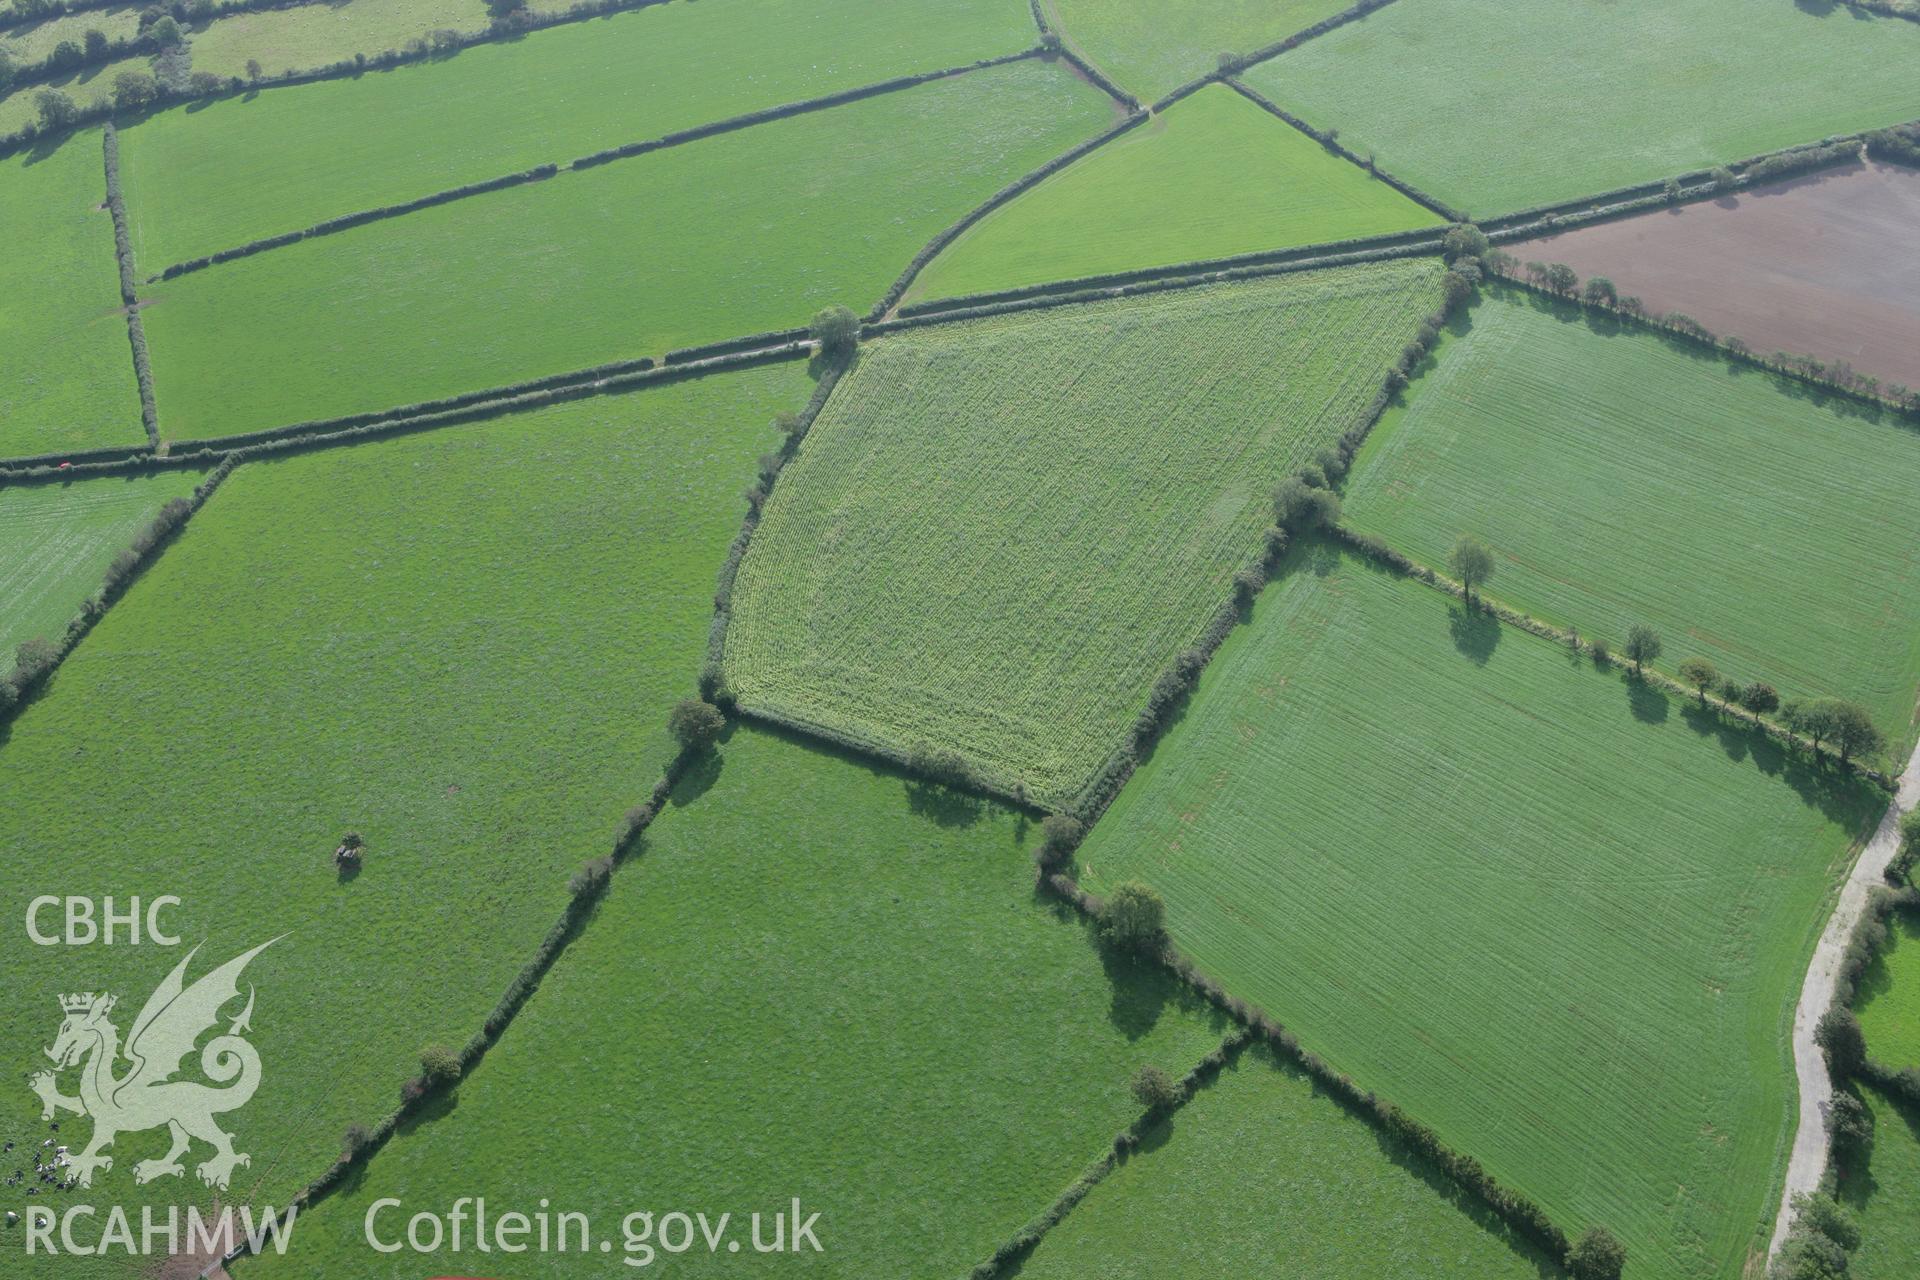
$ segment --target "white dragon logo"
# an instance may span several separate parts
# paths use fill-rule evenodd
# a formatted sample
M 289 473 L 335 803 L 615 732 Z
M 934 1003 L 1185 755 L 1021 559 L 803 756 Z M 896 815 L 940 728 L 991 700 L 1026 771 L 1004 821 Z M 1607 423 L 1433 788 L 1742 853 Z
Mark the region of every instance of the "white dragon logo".
M 254 1000 L 251 986 L 246 1007 L 223 1034 L 209 1041 L 199 1055 L 202 1073 L 225 1089 L 173 1078 L 203 1032 L 219 1023 L 221 1007 L 237 997 L 240 972 L 276 938 L 227 963 L 186 988 L 183 977 L 198 947 L 193 949 L 151 995 L 132 1025 L 123 1053 L 133 1067 L 117 1078 L 114 1069 L 122 1053 L 118 1029 L 108 1018 L 117 1001 L 115 995 L 88 993 L 60 997 L 65 1018 L 54 1044 L 45 1051 L 57 1068 L 35 1074 L 29 1083 L 43 1103 L 42 1119 L 50 1119 L 61 1109 L 93 1118 L 93 1136 L 84 1151 L 69 1160 L 79 1186 L 90 1186 L 95 1170 L 111 1171 L 113 1159 L 100 1153 L 120 1134 L 168 1126 L 173 1144 L 164 1158 L 139 1162 L 134 1169 L 137 1184 L 184 1173 L 180 1160 L 195 1138 L 214 1147 L 214 1155 L 196 1169 L 202 1183 L 225 1190 L 236 1166 L 250 1165 L 250 1156 L 233 1151 L 232 1138 L 214 1120 L 215 1115 L 242 1107 L 254 1094 L 262 1077 L 259 1054 L 239 1033 L 249 1030 Z M 55 1073 L 81 1065 L 77 1098 L 60 1094 Z

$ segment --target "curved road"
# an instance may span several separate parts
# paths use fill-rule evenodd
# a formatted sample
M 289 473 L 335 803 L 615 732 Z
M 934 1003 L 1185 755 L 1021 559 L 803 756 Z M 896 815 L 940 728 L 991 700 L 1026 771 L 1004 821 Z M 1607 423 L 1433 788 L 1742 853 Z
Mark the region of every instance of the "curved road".
M 1813 1038 L 1818 1022 L 1832 1003 L 1841 960 L 1873 885 L 1885 884 L 1884 870 L 1898 849 L 1900 816 L 1920 803 L 1920 746 L 1898 781 L 1896 796 L 1855 865 L 1818 944 L 1806 976 L 1794 1019 L 1793 1046 L 1799 1089 L 1799 1120 L 1769 1254 L 1779 1252 L 1791 1223 L 1791 1200 L 1796 1193 L 1817 1191 L 1825 1167 L 1829 1140 L 1826 1111 L 1832 1089 L 1824 1059 Z

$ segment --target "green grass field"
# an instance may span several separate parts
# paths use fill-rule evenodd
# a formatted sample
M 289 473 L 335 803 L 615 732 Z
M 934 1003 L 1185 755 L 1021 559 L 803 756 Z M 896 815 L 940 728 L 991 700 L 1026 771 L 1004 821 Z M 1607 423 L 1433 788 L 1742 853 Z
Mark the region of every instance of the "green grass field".
M 1319 128 L 1337 128 L 1349 149 L 1376 155 L 1380 167 L 1473 216 L 1484 217 L 1666 177 L 1839 133 L 1882 127 L 1920 116 L 1920 26 L 1831 5 L 1821 17 L 1791 0 L 1541 0 L 1519 5 L 1489 5 L 1473 0 L 1427 0 L 1385 8 L 1248 71 L 1247 82 Z
M 1144 102 L 1152 102 L 1176 87 L 1216 69 L 1221 52 L 1245 54 L 1288 37 L 1347 7 L 1344 0 L 1167 0 L 1146 4 L 1133 0 L 1041 0 L 1050 20 L 1075 50 Z
M 10 244 L 0 256 L 0 457 L 19 457 L 68 449 L 145 443 L 137 387 L 120 299 L 112 223 L 104 207 L 105 183 L 100 134 L 90 130 L 70 137 L 49 154 L 27 152 L 0 160 L 0 227 L 8 228 Z
M 1441 219 L 1280 121 L 1229 88 L 1215 84 L 1195 94 L 987 216 L 942 253 L 916 281 L 909 299 L 944 297 L 1437 225 Z
M 1632 622 L 1648 622 L 1664 635 L 1663 669 L 1700 655 L 1741 680 L 1766 679 L 1786 696 L 1841 695 L 1864 703 L 1895 747 L 1884 759 L 1903 761 L 1913 740 L 1916 685 L 1920 683 L 1920 508 L 1910 498 L 1920 482 L 1920 431 L 1809 401 L 1804 392 L 1641 330 L 1619 328 L 1513 291 L 1474 308 L 1469 332 L 1443 342 L 1433 369 L 1415 382 L 1408 408 L 1382 421 L 1349 480 L 1348 520 L 1424 562 L 1441 567 L 1458 533 L 1472 531 L 1494 549 L 1498 562 L 1491 593 L 1539 616 L 1619 645 Z
M 122 134 L 123 168 L 140 261 L 152 269 L 354 211 L 376 207 L 797 100 L 1017 51 L 1034 43 L 1034 30 L 1022 0 L 958 0 L 938 5 L 873 5 L 854 0 L 676 0 L 670 3 L 470 48 L 451 58 L 362 77 L 278 89 L 161 114 Z M 339 14 L 350 15 L 368 0 L 354 0 Z
M 416 436 L 241 466 L 57 672 L 46 695 L 12 723 L 0 748 L 0 847 L 39 884 L 70 894 L 182 898 L 169 921 L 209 966 L 285 933 L 247 972 L 259 991 L 253 1037 L 266 1068 L 258 1097 L 228 1121 L 253 1159 L 227 1201 L 283 1200 L 333 1160 L 348 1122 L 372 1123 L 396 1105 L 399 1084 L 424 1042 L 465 1043 L 561 913 L 572 869 L 607 850 L 619 815 L 645 798 L 672 752 L 665 710 L 693 688 L 705 652 L 713 581 L 745 510 L 739 493 L 774 436 L 767 419 L 804 401 L 810 383 L 791 363 Z M 0 938 L 0 962 L 34 998 L 10 1002 L 0 1024 L 15 1045 L 49 1044 L 61 1013 L 52 993 L 85 988 L 122 992 L 127 1020 L 180 956 L 150 947 L 35 947 L 18 923 Z M 135 1205 L 131 1163 L 164 1147 L 164 1131 L 123 1139 L 101 1195 Z M 12 1138 L 37 1129 L 38 1102 L 19 1087 L 0 1097 L 0 1131 Z M 361 830 L 370 848 L 362 875 L 343 882 L 330 855 L 345 830 Z M 193 1182 L 148 1188 L 168 1197 L 201 1189 Z
M 1508 1238 L 1491 1214 L 1416 1155 L 1384 1145 L 1377 1128 L 1324 1095 L 1296 1068 L 1281 1066 L 1263 1046 L 1246 1052 L 1172 1118 L 1150 1131 L 1142 1150 L 1108 1176 L 1042 1243 L 1019 1274 L 1023 1280 L 1157 1280 L 1172 1276 L 1282 1276 L 1334 1280 L 1372 1280 L 1393 1275 L 1486 1280 L 1558 1275 L 1557 1268 Z
M 53 89 L 65 93 L 79 106 L 86 107 L 111 99 L 114 78 L 123 71 L 151 72 L 151 60 L 144 56 L 135 56 L 98 67 L 90 67 L 49 82 L 26 87 L 0 98 L 0 134 L 9 134 L 38 119 L 36 95 L 41 88 Z M 16 160 L 10 159 L 0 163 L 13 164 Z
M 750 1212 L 784 1209 L 793 1195 L 820 1213 L 821 1254 L 759 1262 L 838 1277 L 963 1275 L 1058 1194 L 1139 1112 L 1126 1083 L 1142 1062 L 1181 1074 L 1218 1043 L 1226 1026 L 1163 970 L 1102 955 L 1071 911 L 1034 895 L 1028 847 L 1038 831 L 1013 815 L 766 732 L 738 730 L 681 791 L 506 1037 L 460 1088 L 456 1108 L 386 1148 L 355 1188 L 316 1207 L 287 1256 L 242 1268 L 244 1280 L 348 1275 L 419 1280 L 422 1258 L 374 1256 L 361 1236 L 367 1207 L 383 1196 L 450 1203 L 484 1169 L 491 1203 L 540 1200 L 588 1213 L 620 1249 L 619 1220 L 633 1210 L 731 1212 L 744 1238 Z M 515 1259 L 515 1277 L 574 1277 L 589 1263 L 559 1253 Z M 740 1262 L 701 1249 L 667 1261 L 674 1274 L 739 1274 Z
M 984 776 L 1056 804 L 1071 800 L 1122 741 L 1156 677 L 1199 636 L 1260 544 L 1275 484 L 1360 417 L 1404 343 L 1439 300 L 1437 262 L 1395 262 L 914 330 L 868 346 L 779 482 L 738 577 L 725 659 L 728 679 L 746 707 L 902 751 L 921 741 L 960 750 Z
M 1920 1203 L 1920 1115 L 1899 1106 L 1894 1100 L 1868 1087 L 1860 1093 L 1874 1117 L 1874 1145 L 1865 1170 L 1849 1171 L 1842 1178 L 1840 1200 L 1856 1213 L 1862 1232 L 1861 1246 L 1852 1254 L 1847 1274 L 1853 1280 L 1910 1280 L 1916 1257 L 1920 1257 L 1920 1214 L 1914 1210 Z
M 62 42 L 82 43 L 88 30 L 97 30 L 111 40 L 130 39 L 138 29 L 138 8 L 129 6 L 124 8 L 86 11 L 57 16 L 11 30 L 0 36 L 0 52 L 16 67 L 38 63 L 49 57 Z
M 146 476 L 113 477 L 66 485 L 29 485 L 0 489 L 0 673 L 11 667 L 13 651 L 20 642 L 39 635 L 56 641 L 85 599 L 100 587 L 108 565 L 170 498 L 187 497 L 202 477 L 200 472 L 173 470 Z
M 1098 93 L 1057 68 L 1029 60 L 447 205 L 290 247 L 155 285 L 145 317 L 170 438 L 216 435 L 401 404 L 805 322 L 823 305 L 843 302 L 864 310 L 932 235 L 1008 181 L 1098 130 L 1108 112 Z
M 1875 960 L 1861 982 L 1855 1005 L 1873 1057 L 1896 1068 L 1920 1065 L 1920 918 L 1909 912 L 1899 912 L 1889 921 L 1890 944 Z
M 1570 1235 L 1602 1222 L 1626 1242 L 1641 1280 L 1740 1276 L 1750 1248 L 1764 1248 L 1795 1117 L 1788 1029 L 1807 959 L 1858 836 L 1878 819 L 1884 800 L 1644 687 L 1596 671 L 1558 646 L 1461 610 L 1447 595 L 1324 548 L 1306 547 L 1209 664 L 1193 703 L 1082 846 L 1084 883 L 1095 893 L 1139 877 L 1165 893 L 1173 938 L 1232 992 L 1264 1006 L 1335 1066 L 1409 1110 L 1508 1184 L 1534 1196 Z
M 322 67 L 360 53 L 373 55 L 389 49 L 397 50 L 439 28 L 471 33 L 486 28 L 489 16 L 484 0 L 350 0 L 346 3 L 307 3 L 292 8 L 232 14 L 188 26 L 192 70 L 209 72 L 226 77 L 245 77 L 248 60 L 257 60 L 266 74 Z

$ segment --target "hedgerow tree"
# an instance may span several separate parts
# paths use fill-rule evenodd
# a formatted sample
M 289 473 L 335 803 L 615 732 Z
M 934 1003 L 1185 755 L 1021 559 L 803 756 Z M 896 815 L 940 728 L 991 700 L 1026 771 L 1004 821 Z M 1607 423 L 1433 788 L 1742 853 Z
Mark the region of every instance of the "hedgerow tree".
M 1084 825 L 1077 820 L 1065 814 L 1050 814 L 1042 822 L 1042 841 L 1036 852 L 1036 860 L 1044 870 L 1053 870 L 1064 865 L 1084 836 Z
M 1491 552 L 1481 541 L 1469 534 L 1463 534 L 1458 538 L 1449 556 L 1449 564 L 1453 575 L 1465 588 L 1467 603 L 1472 604 L 1476 586 L 1483 584 L 1494 575 L 1495 561 Z
M 1274 498 L 1276 519 L 1283 527 L 1296 532 L 1308 531 L 1336 523 L 1340 515 L 1340 499 L 1328 489 L 1310 485 L 1296 475 L 1283 482 L 1276 491 Z
M 1750 683 L 1741 690 L 1739 698 L 1740 703 L 1756 715 L 1768 714 L 1779 708 L 1780 701 L 1777 691 L 1770 685 L 1765 682 L 1756 680 Z
M 1593 1226 L 1583 1232 L 1567 1251 L 1566 1265 L 1576 1280 L 1619 1280 L 1626 1261 L 1626 1249 L 1605 1226 Z
M 1617 302 L 1618 296 L 1615 286 L 1608 278 L 1601 276 L 1590 277 L 1583 288 L 1583 297 L 1587 303 L 1595 305 L 1611 305 Z
M 1156 890 L 1138 881 L 1127 881 L 1118 886 L 1101 907 L 1100 923 L 1103 936 L 1115 945 L 1149 954 L 1158 951 L 1164 943 L 1165 903 Z
M 686 698 L 678 702 L 671 711 L 668 724 L 669 731 L 682 748 L 695 752 L 705 751 L 717 741 L 725 728 L 725 716 L 716 706 L 700 698 Z
M 1873 1120 L 1863 1103 L 1855 1095 L 1844 1092 L 1835 1092 L 1829 1110 L 1829 1120 L 1832 1148 L 1844 1160 L 1855 1161 L 1864 1157 L 1871 1148 L 1873 1137 Z
M 1478 227 L 1470 223 L 1455 224 L 1445 233 L 1442 242 L 1444 260 L 1451 263 L 1461 258 L 1484 258 L 1490 247 L 1490 240 Z
M 41 89 L 35 95 L 34 100 L 40 126 L 43 131 L 59 129 L 71 124 L 78 114 L 78 109 L 71 97 L 62 91 L 53 89 Z
M 459 1055 L 444 1046 L 435 1044 L 425 1047 L 420 1054 L 422 1080 L 430 1087 L 438 1087 L 450 1084 L 458 1080 L 462 1071 Z
M 1854 1013 L 1845 1007 L 1835 1006 L 1825 1014 L 1816 1027 L 1815 1042 L 1824 1052 L 1830 1070 L 1835 1078 L 1842 1081 L 1850 1080 L 1867 1061 L 1867 1048 L 1863 1032 Z
M 1883 750 L 1884 738 L 1873 722 L 1867 709 L 1859 703 L 1845 700 L 1832 700 L 1829 704 L 1832 743 L 1839 751 L 1843 764 L 1856 755 L 1869 756 Z
M 1704 708 L 1707 690 L 1719 681 L 1719 674 L 1716 667 L 1708 660 L 1698 657 L 1685 659 L 1678 667 L 1678 674 L 1683 681 L 1695 687 L 1698 693 L 1701 704 Z
M 1547 288 L 1561 295 L 1570 297 L 1574 295 L 1579 283 L 1578 276 L 1571 267 L 1563 263 L 1551 263 L 1546 266 L 1544 279 Z
M 1641 671 L 1646 663 L 1657 659 L 1662 650 L 1662 643 L 1657 631 L 1644 624 L 1634 624 L 1629 627 L 1623 653 L 1634 666 L 1636 673 Z
M 1130 1085 L 1132 1095 L 1139 1104 L 1150 1111 L 1171 1107 L 1179 1100 L 1179 1086 L 1163 1069 L 1151 1064 L 1144 1064 L 1135 1072 Z
M 852 354 L 858 342 L 859 322 L 854 313 L 846 306 L 829 306 L 818 311 L 810 324 L 810 334 L 819 343 L 822 353 L 832 358 L 843 359 Z

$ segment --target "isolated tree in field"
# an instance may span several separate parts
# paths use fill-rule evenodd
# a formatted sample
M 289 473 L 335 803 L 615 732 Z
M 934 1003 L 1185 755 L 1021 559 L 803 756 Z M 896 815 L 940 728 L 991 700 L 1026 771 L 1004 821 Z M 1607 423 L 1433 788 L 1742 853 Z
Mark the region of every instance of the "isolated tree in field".
M 1614 305 L 1618 299 L 1617 291 L 1610 279 L 1602 276 L 1590 277 L 1583 289 L 1584 300 L 1590 305 Z
M 1626 1249 L 1604 1225 L 1587 1228 L 1574 1242 L 1567 1253 L 1566 1262 L 1569 1271 L 1576 1280 L 1619 1280 L 1626 1261 Z
M 1446 232 L 1442 242 L 1444 259 L 1450 263 L 1461 258 L 1484 258 L 1490 247 L 1490 242 L 1485 234 L 1476 226 L 1470 223 L 1455 224 Z
M 45 132 L 65 127 L 73 122 L 78 114 L 78 109 L 70 96 L 60 90 L 42 89 L 35 94 L 34 100 L 40 127 Z
M 1579 284 L 1579 278 L 1571 267 L 1563 263 L 1550 263 L 1546 269 L 1546 286 L 1554 292 L 1569 297 L 1573 296 Z
M 1275 493 L 1275 512 L 1278 523 L 1295 532 L 1312 530 L 1336 523 L 1340 515 L 1340 500 L 1329 490 L 1308 485 L 1301 477 L 1295 476 L 1282 483 Z
M 1756 715 L 1770 714 L 1780 707 L 1780 699 L 1777 692 L 1770 684 L 1756 680 L 1745 686 L 1740 693 L 1739 700 L 1741 704 Z
M 1623 653 L 1634 666 L 1636 672 L 1642 671 L 1646 663 L 1656 660 L 1662 651 L 1662 643 L 1657 631 L 1644 624 L 1633 624 L 1628 630 Z
M 1127 881 L 1117 887 L 1101 908 L 1100 923 L 1103 935 L 1110 943 L 1148 954 L 1157 953 L 1164 941 L 1165 905 L 1157 891 L 1139 881 Z
M 678 702 L 670 713 L 668 725 L 670 733 L 684 749 L 695 752 L 705 751 L 717 741 L 725 728 L 725 717 L 716 706 L 699 698 L 687 698 Z
M 1150 1110 L 1157 1110 L 1173 1106 L 1178 1102 L 1180 1094 L 1179 1086 L 1163 1069 L 1151 1064 L 1143 1064 L 1136 1072 L 1131 1080 L 1130 1087 L 1133 1097 L 1141 1106 Z
M 1456 541 L 1448 558 L 1452 574 L 1465 587 L 1467 603 L 1473 603 L 1475 588 L 1491 579 L 1495 570 L 1495 561 L 1492 553 L 1484 544 L 1470 534 L 1463 534 Z
M 1853 1011 L 1843 1007 L 1833 1007 L 1822 1017 L 1816 1028 L 1815 1041 L 1825 1054 L 1830 1070 L 1836 1078 L 1845 1081 L 1857 1074 L 1867 1060 L 1867 1048 L 1862 1029 Z
M 1882 750 L 1885 744 L 1883 736 L 1874 724 L 1867 709 L 1857 702 L 1842 700 L 1831 700 L 1828 712 L 1831 719 L 1830 735 L 1833 745 L 1839 750 L 1842 761 L 1846 762 L 1855 756 L 1870 756 Z
M 823 354 L 838 359 L 851 355 L 858 342 L 859 321 L 852 311 L 844 306 L 831 306 L 820 310 L 813 318 L 810 328 L 811 335 L 819 344 Z
M 1704 708 L 1707 690 L 1718 682 L 1720 677 L 1717 668 L 1709 661 L 1703 658 L 1695 657 L 1684 660 L 1678 667 L 1678 673 L 1682 681 L 1695 687 L 1698 693 L 1701 704 Z

